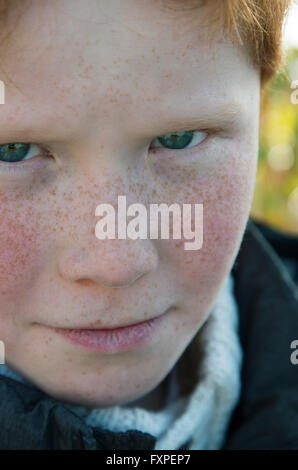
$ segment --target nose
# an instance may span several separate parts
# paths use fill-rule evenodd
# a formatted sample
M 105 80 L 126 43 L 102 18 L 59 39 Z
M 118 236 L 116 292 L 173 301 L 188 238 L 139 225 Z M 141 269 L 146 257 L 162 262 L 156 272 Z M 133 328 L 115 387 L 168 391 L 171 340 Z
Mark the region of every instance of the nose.
M 89 247 L 75 246 L 71 246 L 65 247 L 59 258 L 59 269 L 60 275 L 66 280 L 74 282 L 84 280 L 88 280 L 106 287 L 123 287 L 131 285 L 138 279 L 148 273 L 156 269 L 158 262 L 158 255 L 156 249 L 150 240 L 113 239 L 99 240 L 97 239 L 87 246 Z

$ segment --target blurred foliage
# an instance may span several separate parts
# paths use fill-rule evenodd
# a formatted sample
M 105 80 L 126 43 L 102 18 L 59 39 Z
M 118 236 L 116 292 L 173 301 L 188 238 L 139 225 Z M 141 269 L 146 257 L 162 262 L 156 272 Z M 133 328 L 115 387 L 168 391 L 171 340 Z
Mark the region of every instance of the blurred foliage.
M 280 70 L 273 81 L 266 85 L 262 94 L 261 111 L 259 156 L 257 177 L 251 213 L 252 218 L 263 222 L 275 228 L 289 233 L 298 235 L 298 104 L 294 104 L 298 97 L 298 49 L 293 49 L 287 52 L 284 65 Z M 297 84 L 292 83 L 297 79 Z

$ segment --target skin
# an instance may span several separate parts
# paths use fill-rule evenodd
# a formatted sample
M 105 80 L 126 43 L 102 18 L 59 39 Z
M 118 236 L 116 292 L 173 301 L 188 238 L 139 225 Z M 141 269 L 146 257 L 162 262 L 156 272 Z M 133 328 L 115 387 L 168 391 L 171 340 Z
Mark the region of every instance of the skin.
M 8 24 L 15 27 L 1 51 L 1 76 L 6 86 L 6 103 L 0 107 L 0 145 L 12 142 L 33 142 L 41 147 L 40 154 L 25 162 L 10 164 L 0 161 L 0 288 L 1 304 L 0 323 L 1 339 L 5 342 L 7 364 L 50 395 L 66 402 L 103 407 L 134 402 L 146 404 L 161 390 L 164 379 L 207 319 L 238 252 L 251 206 L 257 162 L 260 86 L 259 71 L 252 64 L 248 50 L 218 36 L 210 43 L 208 36 L 209 7 L 181 10 L 179 3 L 141 0 L 28 0 L 12 3 Z M 134 203 L 204 203 L 204 246 L 199 251 L 184 251 L 183 240 L 98 240 L 94 234 L 96 205 L 107 202 L 116 208 L 118 195 L 127 195 L 127 205 Z M 111 354 L 96 353 L 74 344 L 55 332 L 52 328 L 106 328 L 140 322 L 162 314 L 168 307 L 172 308 L 161 326 L 150 341 L 131 351 Z M 149 149 L 154 139 L 164 134 L 187 130 L 208 130 L 208 138 L 195 147 L 183 150 Z

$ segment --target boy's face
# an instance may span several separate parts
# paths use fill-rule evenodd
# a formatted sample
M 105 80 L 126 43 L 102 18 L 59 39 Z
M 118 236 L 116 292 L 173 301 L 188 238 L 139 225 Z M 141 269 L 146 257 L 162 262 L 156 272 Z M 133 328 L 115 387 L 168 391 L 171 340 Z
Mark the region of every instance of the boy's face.
M 1 78 L 6 84 L 6 103 L 0 107 L 0 144 L 29 142 L 39 146 L 40 152 L 32 152 L 33 157 L 14 163 L 0 162 L 0 292 L 1 296 L 0 337 L 6 348 L 6 362 L 46 392 L 59 399 L 91 406 L 108 406 L 130 402 L 149 395 L 169 372 L 207 318 L 238 251 L 251 206 L 257 160 L 260 86 L 259 73 L 251 64 L 248 50 L 216 39 L 210 45 L 207 33 L 209 8 L 183 9 L 177 1 L 141 0 L 33 0 L 12 3 L 8 25 L 13 28 L 1 52 Z M 200 251 L 185 251 L 182 240 L 98 240 L 95 235 L 95 207 L 106 202 L 117 208 L 117 195 L 126 195 L 127 204 L 174 203 L 204 204 L 204 241 Z M 102 353 L 72 342 L 53 328 L 107 328 L 138 323 L 158 316 L 169 310 L 151 339 L 130 350 Z M 161 135 L 191 130 L 202 132 L 200 141 L 177 150 L 158 147 L 155 139 Z M 55 154 L 56 158 L 46 155 L 44 148 Z M 149 148 L 154 139 L 155 150 Z

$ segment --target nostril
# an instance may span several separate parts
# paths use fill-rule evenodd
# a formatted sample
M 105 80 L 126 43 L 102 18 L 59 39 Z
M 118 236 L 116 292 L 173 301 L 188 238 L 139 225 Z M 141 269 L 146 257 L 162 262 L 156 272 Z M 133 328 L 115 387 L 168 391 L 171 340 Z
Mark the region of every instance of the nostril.
M 158 257 L 155 248 L 151 246 L 151 242 L 147 240 L 105 240 L 91 246 L 90 249 L 69 246 L 65 247 L 59 258 L 58 268 L 61 276 L 65 279 L 72 282 L 79 282 L 86 286 L 90 283 L 97 283 L 106 287 L 125 287 L 129 286 L 145 275 L 156 269 L 158 264 Z
M 78 282 L 81 286 L 90 287 L 90 286 L 95 284 L 94 283 L 92 280 L 85 278 L 81 278 L 83 279 L 79 279 L 75 282 Z

